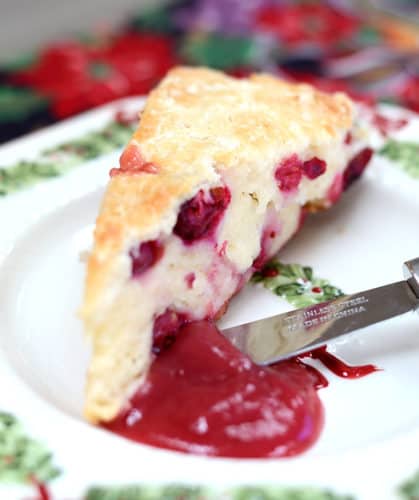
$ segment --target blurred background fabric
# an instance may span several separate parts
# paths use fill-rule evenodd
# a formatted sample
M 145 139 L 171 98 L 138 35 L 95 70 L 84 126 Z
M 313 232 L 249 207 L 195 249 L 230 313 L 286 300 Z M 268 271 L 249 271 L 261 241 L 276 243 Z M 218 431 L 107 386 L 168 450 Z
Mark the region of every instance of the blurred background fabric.
M 327 91 L 342 90 L 367 103 L 382 101 L 403 105 L 419 112 L 419 0 L 326 1 L 287 0 L 175 0 L 171 1 L 135 0 L 75 0 L 69 2 L 54 0 L 0 0 L 0 143 L 97 106 L 125 96 L 147 94 L 170 69 L 177 64 L 204 65 L 223 70 L 232 75 L 242 77 L 254 71 L 266 71 L 291 80 L 309 82 Z

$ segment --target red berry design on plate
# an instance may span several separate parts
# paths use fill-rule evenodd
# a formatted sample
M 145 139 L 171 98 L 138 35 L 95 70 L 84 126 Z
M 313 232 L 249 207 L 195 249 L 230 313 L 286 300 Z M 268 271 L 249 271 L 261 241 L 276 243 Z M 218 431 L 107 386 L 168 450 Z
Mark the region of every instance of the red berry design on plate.
M 262 269 L 261 273 L 264 278 L 270 278 L 278 276 L 279 272 L 276 268 L 272 268 L 266 267 L 268 268 Z
M 131 249 L 129 255 L 132 261 L 131 274 L 132 272 L 132 278 L 137 278 L 146 272 L 150 268 L 155 265 L 157 261 L 161 258 L 164 252 L 163 246 L 156 240 L 151 240 L 140 244 L 139 247 Z
M 191 199 L 182 204 L 175 227 L 173 232 L 178 236 L 186 243 L 190 243 L 211 236 L 215 230 L 221 218 L 231 199 L 231 194 L 227 187 L 212 188 L 207 194 L 202 189 Z
M 138 112 L 134 112 L 128 111 L 121 109 L 116 112 L 114 117 L 115 121 L 116 122 L 122 125 L 128 126 L 136 124 L 138 122 L 139 114 Z
M 396 118 L 390 118 L 383 115 L 379 113 L 375 113 L 373 117 L 373 124 L 384 137 L 388 136 L 389 133 L 399 130 L 404 127 L 408 124 L 408 120 L 404 118 L 394 119 Z

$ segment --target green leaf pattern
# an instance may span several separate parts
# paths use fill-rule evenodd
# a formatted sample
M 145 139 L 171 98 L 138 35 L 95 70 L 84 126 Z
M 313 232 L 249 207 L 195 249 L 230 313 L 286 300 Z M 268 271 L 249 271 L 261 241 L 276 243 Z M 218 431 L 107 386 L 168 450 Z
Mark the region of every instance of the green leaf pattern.
M 394 162 L 398 165 L 409 175 L 414 178 L 419 178 L 419 142 L 399 141 L 391 139 L 385 144 L 379 152 L 379 154 Z
M 34 91 L 6 86 L 0 86 L 0 122 L 10 122 L 22 120 L 27 116 L 34 112 L 40 111 L 46 109 L 48 102 L 46 98 L 38 94 Z
M 95 487 L 90 489 L 87 494 L 85 500 L 355 500 L 352 496 L 342 496 L 326 490 L 311 488 L 289 488 L 267 487 L 240 487 L 222 492 L 211 488 L 203 487 L 190 487 L 171 485 L 173 486 L 153 487 L 142 486 L 132 485 L 134 486 L 116 487 Z
M 12 415 L 8 413 L 0 412 L 0 482 L 11 483 L 27 483 L 33 480 L 40 482 L 47 482 L 61 474 L 59 470 L 52 462 L 52 454 L 39 442 L 27 437 L 19 421 Z
M 338 288 L 331 285 L 327 280 L 315 277 L 312 268 L 298 264 L 285 264 L 274 258 L 260 271 L 254 274 L 252 281 L 255 283 L 260 283 L 277 295 L 285 299 L 297 308 L 319 303 L 334 299 L 343 295 L 342 291 Z
M 401 497 L 405 500 L 419 500 L 419 470 L 414 476 L 401 485 L 400 490 Z
M 122 123 L 113 120 L 100 130 L 88 133 L 80 138 L 64 143 L 53 148 L 42 151 L 34 161 L 22 160 L 7 168 L 0 168 L 0 196 L 4 196 L 28 187 L 47 179 L 59 176 L 89 160 L 97 158 L 124 146 L 131 136 L 136 126 L 132 123 Z

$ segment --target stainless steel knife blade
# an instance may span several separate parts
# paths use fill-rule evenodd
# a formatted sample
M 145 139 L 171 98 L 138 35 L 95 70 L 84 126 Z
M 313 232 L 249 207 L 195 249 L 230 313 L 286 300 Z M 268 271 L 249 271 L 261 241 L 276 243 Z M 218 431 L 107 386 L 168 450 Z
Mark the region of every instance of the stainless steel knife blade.
M 419 258 L 414 260 L 406 262 L 404 266 L 406 281 L 401 281 L 350 295 L 345 295 L 334 300 L 310 306 L 271 317 L 222 330 L 221 333 L 227 338 L 240 350 L 246 354 L 255 362 L 259 364 L 270 364 L 299 354 L 322 345 L 351 332 L 419 308 Z

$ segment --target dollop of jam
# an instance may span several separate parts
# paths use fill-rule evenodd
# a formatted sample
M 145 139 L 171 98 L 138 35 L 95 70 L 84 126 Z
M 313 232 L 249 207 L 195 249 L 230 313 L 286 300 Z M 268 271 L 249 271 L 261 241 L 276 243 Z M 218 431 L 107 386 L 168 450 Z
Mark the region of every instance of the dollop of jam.
M 176 342 L 155 359 L 146 382 L 132 399 L 131 408 L 105 427 L 127 438 L 154 446 L 186 452 L 223 457 L 274 457 L 295 455 L 305 450 L 315 442 L 323 426 L 323 408 L 316 391 L 317 377 L 303 365 L 292 361 L 282 363 L 272 368 L 258 367 L 238 351 L 219 333 L 213 324 L 203 321 L 185 325 L 179 332 Z
M 351 367 L 322 348 L 318 349 L 295 358 L 267 367 L 256 366 L 221 335 L 212 322 L 204 321 L 184 324 L 176 334 L 170 348 L 161 349 L 151 367 L 147 379 L 130 401 L 130 406 L 113 421 L 104 425 L 108 429 L 128 439 L 153 446 L 189 453 L 225 457 L 252 458 L 293 456 L 302 453 L 315 443 L 321 432 L 324 420 L 323 407 L 317 393 L 319 389 L 327 387 L 328 381 L 325 376 L 312 366 L 305 363 L 304 358 L 311 357 L 321 361 L 338 376 L 348 378 L 362 377 L 377 370 L 373 365 Z M 185 320 L 168 310 L 160 318 L 162 332 L 170 330 Z
M 231 199 L 231 193 L 227 187 L 218 187 L 210 189 L 208 193 L 201 190 L 191 199 L 184 202 L 180 209 L 175 227 L 173 233 L 180 237 L 186 244 L 191 243 L 213 235 L 218 225 L 225 210 L 229 204 Z

